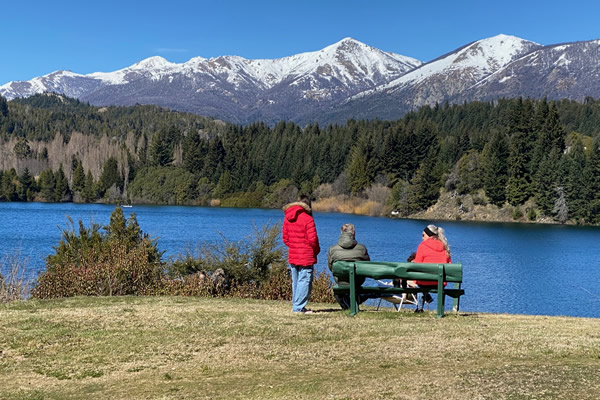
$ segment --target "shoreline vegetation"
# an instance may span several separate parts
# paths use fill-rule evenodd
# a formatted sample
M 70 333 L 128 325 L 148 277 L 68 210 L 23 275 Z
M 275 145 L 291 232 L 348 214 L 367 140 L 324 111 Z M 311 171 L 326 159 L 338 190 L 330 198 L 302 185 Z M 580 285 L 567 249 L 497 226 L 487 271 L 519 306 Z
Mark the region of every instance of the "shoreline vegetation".
M 76 223 L 68 216 L 69 226 L 63 229 L 55 253 L 47 256 L 45 267 L 33 282 L 24 279 L 27 263 L 18 254 L 0 257 L 0 303 L 30 298 L 45 299 L 81 296 L 119 296 L 128 295 L 230 297 L 275 300 L 289 300 L 291 296 L 291 284 L 284 250 L 279 240 L 281 225 L 277 223 L 260 227 L 253 226 L 250 233 L 242 240 L 232 241 L 223 236 L 217 241 L 204 243 L 197 248 L 164 261 L 156 239 L 150 238 L 140 227 L 133 212 L 127 219 L 118 205 L 111 214 L 109 224 L 104 226 L 94 223 L 86 226 L 81 219 Z M 322 271 L 314 276 L 312 301 L 335 303 L 329 271 Z
M 587 97 L 583 103 L 565 100 L 499 99 L 494 101 L 424 106 L 395 121 L 363 120 L 325 126 L 310 124 L 303 127 L 289 121 L 280 121 L 271 126 L 261 121 L 241 126 L 196 115 L 149 106 L 117 107 L 97 107 L 57 94 L 47 93 L 8 102 L 0 96 L 0 201 L 27 201 L 220 206 L 246 208 L 279 208 L 296 199 L 299 193 L 311 195 L 317 209 L 383 216 L 455 220 L 533 222 L 590 225 L 600 225 L 600 101 Z
M 400 399 L 431 398 L 460 399 L 596 399 L 600 397 L 600 319 L 473 313 L 450 313 L 438 320 L 432 311 L 418 314 L 368 308 L 353 318 L 329 304 L 313 304 L 312 315 L 291 315 L 289 302 L 230 298 L 121 296 L 117 297 L 78 297 L 63 299 L 18 301 L 0 305 L 0 398 L 30 400 L 107 399 Z

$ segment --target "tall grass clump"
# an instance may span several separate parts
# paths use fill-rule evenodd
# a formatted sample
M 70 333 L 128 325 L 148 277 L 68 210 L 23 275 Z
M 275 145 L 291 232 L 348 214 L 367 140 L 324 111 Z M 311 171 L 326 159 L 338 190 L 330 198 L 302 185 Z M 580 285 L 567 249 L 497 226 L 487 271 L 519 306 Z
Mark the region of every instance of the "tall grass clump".
M 281 225 L 275 224 L 260 228 L 253 226 L 252 232 L 242 240 L 232 242 L 220 233 L 220 240 L 214 242 L 202 244 L 195 256 L 190 252 L 177 257 L 168 265 L 167 272 L 169 277 L 179 279 L 197 273 L 211 275 L 220 270 L 226 275 L 229 284 L 239 284 L 245 282 L 262 282 L 268 277 L 272 268 L 285 263 L 283 250 L 278 240 Z
M 275 300 L 291 300 L 291 278 L 287 267 L 286 254 L 279 241 L 280 223 L 261 227 L 253 226 L 252 232 L 241 241 L 232 241 L 221 235 L 221 239 L 215 242 L 202 244 L 195 256 L 189 253 L 178 257 L 169 264 L 163 294 L 210 296 L 230 296 L 244 298 Z M 315 277 L 311 300 L 318 302 L 333 302 L 330 277 L 324 272 Z
M 260 228 L 253 224 L 251 232 L 244 239 L 233 242 L 220 233 L 220 239 L 214 242 L 202 244 L 197 250 L 195 256 L 190 252 L 179 256 L 167 266 L 167 274 L 170 279 L 166 283 L 166 288 L 171 294 L 192 295 L 233 296 L 237 297 L 279 299 L 286 298 L 291 290 L 282 277 L 286 265 L 284 251 L 278 240 L 281 229 L 280 224 L 272 224 Z
M 111 215 L 109 225 L 102 228 L 93 222 L 89 228 L 80 220 L 76 231 L 73 222 L 69 217 L 70 228 L 62 231 L 61 239 L 54 255 L 49 255 L 46 260 L 46 269 L 38 278 L 31 295 L 36 298 L 68 297 L 80 295 L 89 296 L 111 296 L 145 294 L 161 284 L 161 259 L 162 253 L 158 251 L 156 242 L 141 231 L 134 213 L 126 220 L 121 209 L 118 205 Z
M 22 258 L 18 252 L 15 254 L 5 254 L 0 260 L 0 303 L 4 303 L 28 298 L 30 294 L 30 290 L 31 282 L 26 275 L 28 260 L 27 258 Z

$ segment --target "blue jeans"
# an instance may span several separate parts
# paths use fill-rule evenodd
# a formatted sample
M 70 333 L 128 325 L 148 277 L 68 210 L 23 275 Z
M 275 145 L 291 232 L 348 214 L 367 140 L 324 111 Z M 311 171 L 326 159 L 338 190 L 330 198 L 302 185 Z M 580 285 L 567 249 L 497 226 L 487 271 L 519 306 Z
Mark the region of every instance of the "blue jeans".
M 290 264 L 291 275 L 292 279 L 292 312 L 299 312 L 303 311 L 308 302 L 309 297 L 312 289 L 313 273 L 313 266 L 298 266 Z
M 420 293 L 417 293 L 417 309 L 421 309 L 421 311 L 424 307 L 425 302 L 430 303 L 434 300 L 433 299 L 429 293 L 426 294 L 418 292 Z M 419 287 L 423 287 L 421 286 L 419 285 Z

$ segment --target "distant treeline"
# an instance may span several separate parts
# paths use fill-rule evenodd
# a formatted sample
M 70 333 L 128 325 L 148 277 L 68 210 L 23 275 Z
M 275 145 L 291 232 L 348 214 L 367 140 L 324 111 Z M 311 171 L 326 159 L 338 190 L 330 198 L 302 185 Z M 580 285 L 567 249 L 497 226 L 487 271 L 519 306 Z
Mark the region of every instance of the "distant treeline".
M 295 197 L 299 191 L 311 193 L 318 198 L 340 195 L 367 196 L 374 187 L 387 189 L 386 205 L 406 216 L 436 203 L 441 190 L 473 196 L 478 203 L 509 207 L 526 206 L 531 221 L 548 216 L 560 222 L 600 223 L 600 156 L 598 146 L 600 127 L 600 101 L 589 98 L 583 102 L 512 99 L 454 105 L 426 106 L 396 121 L 349 121 L 344 125 L 319 126 L 314 124 L 303 127 L 285 121 L 271 127 L 261 123 L 238 126 L 187 113 L 173 112 L 152 106 L 118 107 L 95 107 L 61 96 L 47 94 L 9 102 L 0 99 L 0 145 L 3 152 L 15 157 L 15 165 L 1 172 L 0 199 L 7 201 L 23 200 L 64 201 L 127 201 L 172 204 L 207 204 L 218 201 L 222 205 L 246 207 L 277 207 Z M 74 133 L 98 138 L 109 137 L 119 151 L 110 153 L 100 145 L 95 151 L 96 166 L 89 163 L 90 146 L 86 146 L 87 156 L 71 147 L 67 159 L 57 144 L 44 148 L 60 134 L 66 146 Z M 27 165 L 43 168 L 42 160 L 62 157 L 60 167 L 31 171 Z

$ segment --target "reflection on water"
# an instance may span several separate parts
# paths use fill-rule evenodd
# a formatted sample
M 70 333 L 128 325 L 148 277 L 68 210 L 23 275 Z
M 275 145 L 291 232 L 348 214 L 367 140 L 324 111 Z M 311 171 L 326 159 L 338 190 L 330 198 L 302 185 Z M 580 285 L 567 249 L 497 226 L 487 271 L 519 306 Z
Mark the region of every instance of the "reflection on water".
M 463 263 L 465 296 L 461 299 L 461 309 L 467 311 L 600 317 L 600 269 L 594 250 L 600 242 L 600 228 L 547 225 L 452 222 L 441 221 L 437 223 L 446 229 L 451 248 L 453 261 Z M 142 230 L 158 240 L 158 245 L 168 258 L 196 248 L 206 241 L 220 240 L 220 234 L 230 240 L 241 240 L 253 233 L 253 226 L 280 223 L 284 214 L 279 210 L 213 208 L 170 206 L 135 206 L 124 209 L 125 216 L 135 213 Z M 103 225 L 108 224 L 110 214 L 115 208 L 111 205 L 20 203 L 0 203 L 0 255 L 20 253 L 22 257 L 28 257 L 32 274 L 43 268 L 45 256 L 52 253 L 60 238 L 60 229 L 68 226 L 67 215 L 76 223 L 80 218 L 88 225 L 91 221 Z M 322 250 L 317 267 L 320 271 L 327 268 L 327 248 L 337 241 L 340 226 L 348 221 L 357 226 L 357 240 L 367 246 L 372 259 L 384 261 L 403 261 L 419 244 L 422 229 L 429 221 L 402 220 L 331 213 L 314 213 Z

